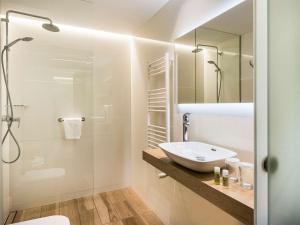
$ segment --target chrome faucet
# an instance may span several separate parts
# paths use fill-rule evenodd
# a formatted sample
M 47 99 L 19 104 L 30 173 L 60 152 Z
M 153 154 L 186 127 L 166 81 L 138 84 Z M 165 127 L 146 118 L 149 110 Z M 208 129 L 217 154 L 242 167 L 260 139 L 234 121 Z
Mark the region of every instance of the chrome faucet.
M 190 117 L 191 113 L 185 113 L 183 116 L 183 142 L 185 142 L 189 141 L 189 137 L 188 128 L 190 126 L 190 122 L 189 115 Z

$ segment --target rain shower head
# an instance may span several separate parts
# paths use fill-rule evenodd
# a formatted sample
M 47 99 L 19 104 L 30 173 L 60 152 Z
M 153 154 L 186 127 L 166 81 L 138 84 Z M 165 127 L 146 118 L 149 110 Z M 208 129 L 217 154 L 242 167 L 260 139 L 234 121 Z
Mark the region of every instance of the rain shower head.
M 53 32 L 58 32 L 60 31 L 58 27 L 55 25 L 53 23 L 51 19 L 47 17 L 43 16 L 36 15 L 24 12 L 12 10 L 8 10 L 6 13 L 6 17 L 4 21 L 7 23 L 9 22 L 9 15 L 12 14 L 17 14 L 25 16 L 32 17 L 48 21 L 47 23 L 42 24 L 42 27 L 48 31 Z
M 41 25 L 43 26 L 42 27 L 46 30 L 52 32 L 59 32 L 60 31 L 59 27 L 58 27 L 55 25 L 51 23 L 45 23 Z
M 5 46 L 3 47 L 6 49 L 10 48 L 11 47 L 20 41 L 24 41 L 29 42 L 27 41 L 31 41 L 34 39 L 31 37 L 25 37 L 23 38 L 19 38 L 13 41 Z
M 210 60 L 207 62 L 210 64 L 212 64 L 216 67 L 217 71 L 221 72 L 221 70 L 217 64 L 214 62 L 216 61 Z

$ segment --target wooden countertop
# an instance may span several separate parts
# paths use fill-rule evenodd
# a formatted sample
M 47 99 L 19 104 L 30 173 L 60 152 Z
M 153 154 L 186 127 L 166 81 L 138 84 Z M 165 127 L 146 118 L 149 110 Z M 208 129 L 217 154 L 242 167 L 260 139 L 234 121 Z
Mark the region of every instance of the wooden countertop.
M 199 195 L 234 217 L 238 220 L 247 225 L 254 225 L 254 190 L 245 190 L 241 188 L 239 184 L 232 184 L 231 182 L 229 188 L 225 188 L 221 185 L 215 185 L 213 179 L 213 173 L 199 173 L 188 169 L 174 162 L 166 156 L 164 152 L 160 149 L 150 149 L 143 151 L 143 159 L 158 169 L 193 191 Z

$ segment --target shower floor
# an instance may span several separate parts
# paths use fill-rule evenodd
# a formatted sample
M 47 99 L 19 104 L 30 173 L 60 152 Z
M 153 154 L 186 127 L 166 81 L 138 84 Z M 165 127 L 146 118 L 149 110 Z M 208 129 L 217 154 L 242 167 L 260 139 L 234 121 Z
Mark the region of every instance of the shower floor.
M 32 208 L 10 213 L 6 224 L 15 223 L 38 218 L 55 215 L 63 215 L 69 218 L 72 225 L 163 225 L 159 218 L 155 215 L 139 197 L 131 188 L 127 188 L 119 190 L 97 194 L 93 196 L 85 197 L 56 203 L 39 207 Z

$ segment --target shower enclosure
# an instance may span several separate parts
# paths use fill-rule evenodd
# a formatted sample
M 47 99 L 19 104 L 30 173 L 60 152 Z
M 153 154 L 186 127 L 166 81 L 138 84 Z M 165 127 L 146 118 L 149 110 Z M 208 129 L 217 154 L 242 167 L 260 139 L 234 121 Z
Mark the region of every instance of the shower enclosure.
M 35 38 L 31 42 L 19 43 L 9 50 L 9 63 L 7 64 L 9 73 L 8 83 L 13 105 L 14 117 L 20 119 L 20 125 L 13 123 L 12 131 L 19 142 L 21 150 L 20 158 L 14 163 L 3 165 L 5 196 L 9 196 L 4 202 L 4 216 L 10 211 L 35 207 L 59 202 L 127 186 L 130 168 L 130 103 L 130 37 L 73 26 L 61 24 L 57 24 L 60 30 L 58 33 L 48 32 L 41 28 L 43 21 L 20 15 L 10 16 L 8 37 L 10 42 L 18 38 L 29 36 Z M 77 140 L 69 140 L 65 139 L 63 124 L 57 120 L 62 117 L 86 117 L 82 123 L 81 138 Z M 2 154 L 5 159 L 10 160 L 14 159 L 18 153 L 17 146 L 10 136 L 2 147 Z M 2 115 L 6 115 L 7 106 L 6 99 L 6 90 L 2 78 Z M 5 46 L 5 23 L 1 25 L 1 47 Z M 1 122 L 4 133 L 7 128 L 6 122 Z M 2 8 L 2 15 L 8 9 Z M 42 27 L 49 29 L 49 24 Z

